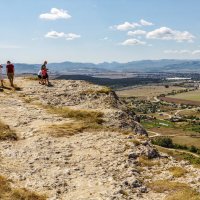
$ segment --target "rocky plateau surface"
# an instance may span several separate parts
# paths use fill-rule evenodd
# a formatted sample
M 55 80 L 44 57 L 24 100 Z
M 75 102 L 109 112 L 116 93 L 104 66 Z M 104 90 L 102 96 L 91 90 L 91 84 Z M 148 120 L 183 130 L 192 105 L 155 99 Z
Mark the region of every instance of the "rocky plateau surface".
M 21 89 L 19 91 L 5 90 L 0 93 L 0 121 L 8 125 L 11 129 L 15 131 L 18 137 L 18 141 L 0 141 L 0 174 L 11 179 L 14 187 L 19 187 L 26 188 L 39 193 L 46 194 L 48 200 L 118 200 L 129 199 L 160 200 L 164 199 L 169 192 L 157 193 L 147 186 L 151 181 L 160 180 L 176 181 L 187 184 L 198 191 L 200 191 L 200 170 L 190 165 L 184 161 L 179 162 L 166 154 L 159 153 L 151 143 L 146 131 L 138 122 L 134 121 L 134 114 L 120 100 L 115 93 L 102 86 L 95 85 L 82 81 L 52 81 L 51 87 L 39 85 L 37 81 L 19 78 L 15 81 Z M 75 120 L 70 118 L 65 118 L 56 114 L 49 113 L 45 108 L 46 104 L 53 107 L 67 107 L 76 110 L 98 111 L 103 113 L 104 125 L 108 129 L 95 131 L 84 131 L 74 135 L 65 137 L 54 137 L 50 134 L 52 130 L 48 128 L 52 125 L 61 125 L 64 123 L 70 123 Z M 185 168 L 188 172 L 185 177 L 176 178 L 167 170 L 173 166 Z M 143 157 L 156 165 L 144 165 L 140 162 Z M 122 130 L 129 130 L 128 134 L 124 134 Z

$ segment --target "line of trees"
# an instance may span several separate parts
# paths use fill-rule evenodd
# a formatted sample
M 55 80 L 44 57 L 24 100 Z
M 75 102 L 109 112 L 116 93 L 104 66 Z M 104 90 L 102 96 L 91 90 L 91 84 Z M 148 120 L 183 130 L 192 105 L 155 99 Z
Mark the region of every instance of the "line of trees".
M 157 137 L 153 139 L 152 138 L 152 143 L 159 146 L 167 148 L 171 148 L 176 149 L 186 150 L 190 152 L 200 154 L 200 149 L 196 147 L 193 144 L 192 146 L 182 145 L 174 143 L 173 144 L 173 140 L 171 138 L 167 137 Z

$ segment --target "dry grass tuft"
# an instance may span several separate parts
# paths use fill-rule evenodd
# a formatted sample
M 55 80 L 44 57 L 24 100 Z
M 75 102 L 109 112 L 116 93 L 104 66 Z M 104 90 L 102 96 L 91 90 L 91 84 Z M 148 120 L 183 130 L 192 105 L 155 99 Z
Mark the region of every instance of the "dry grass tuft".
M 118 130 L 118 132 L 122 133 L 123 135 L 130 136 L 128 135 L 133 136 L 131 135 L 136 134 L 130 129 L 131 130 L 126 130 L 120 129 L 122 130 L 119 129 L 113 128 L 113 132 L 117 131 Z
M 172 167 L 168 169 L 173 175 L 173 176 L 177 178 L 180 177 L 184 176 L 188 171 L 186 169 L 179 167 Z
M 131 139 L 131 140 L 128 141 L 132 143 L 136 146 L 138 146 L 142 143 L 140 141 L 135 139 Z
M 184 189 L 180 191 L 167 195 L 168 196 L 164 199 L 167 200 L 200 200 L 200 194 L 195 191 L 191 188 L 187 188 L 185 189 Z
M 187 184 L 178 182 L 174 182 L 167 180 L 159 180 L 152 182 L 148 183 L 148 185 L 147 186 L 154 191 L 158 193 L 171 192 L 173 192 L 182 191 L 186 189 L 190 189 L 190 188 Z
M 15 132 L 10 129 L 9 126 L 4 124 L 5 123 L 0 122 L 0 140 L 17 140 L 17 136 Z
M 93 89 L 89 89 L 85 91 L 83 91 L 80 93 L 86 95 L 91 94 L 107 94 L 108 95 L 112 90 L 110 88 L 106 87 L 102 87 L 101 89 L 95 89 L 97 90 Z
M 31 103 L 33 100 L 30 98 L 26 97 L 22 99 L 25 101 L 23 102 L 27 103 Z
M 81 110 L 76 110 L 69 108 L 65 107 L 63 108 L 59 107 L 45 106 L 46 110 L 53 114 L 56 114 L 63 117 L 64 118 L 70 118 L 87 122 L 92 123 L 102 124 L 103 122 L 103 118 L 102 120 L 103 114 L 103 113 L 95 111 Z
M 144 135 L 138 135 L 137 138 L 143 140 L 149 139 L 148 138 L 148 136 Z
M 70 108 L 65 107 L 63 108 L 57 107 L 45 106 L 48 112 L 53 113 L 51 114 L 56 114 L 65 118 L 69 118 L 77 120 L 75 121 L 77 122 L 66 123 L 59 125 L 54 125 L 50 127 L 52 136 L 60 137 L 67 136 L 71 136 L 84 131 L 92 131 L 103 130 L 107 130 L 107 128 L 102 125 L 104 121 L 102 118 L 103 117 L 103 113 L 95 111 L 81 110 L 74 110 Z
M 49 106 L 45 106 L 41 104 L 37 105 L 40 106 L 46 109 L 49 113 L 58 115 L 64 118 L 70 118 L 75 120 L 77 122 L 75 122 L 70 123 L 72 124 L 66 123 L 59 125 L 54 125 L 50 127 L 52 131 L 52 135 L 57 136 L 63 136 L 68 135 L 68 136 L 85 131 L 99 131 L 120 132 L 120 133 L 128 135 L 132 134 L 134 133 L 130 131 L 132 130 L 125 130 L 118 128 L 113 128 L 104 126 L 104 122 L 103 118 L 104 114 L 103 113 L 98 111 L 82 110 L 76 110 L 66 107 L 62 107 Z M 61 131 L 60 135 L 59 131 Z
M 128 196 L 127 197 L 129 196 L 128 191 L 124 190 L 122 190 L 122 189 L 118 192 L 124 196 Z
M 50 132 L 51 135 L 55 137 L 58 137 L 71 136 L 84 131 L 87 127 L 81 122 L 79 123 L 67 123 L 59 125 L 53 125 L 49 127 L 51 131 Z
M 80 121 L 81 122 L 76 122 L 66 123 L 59 125 L 53 125 L 50 127 L 49 127 L 51 131 L 50 132 L 51 135 L 55 137 L 59 137 L 70 136 L 86 131 L 97 131 L 104 128 L 101 127 L 103 126 L 93 123 L 87 123 Z
M 152 182 L 148 183 L 148 187 L 154 191 L 160 193 L 169 192 L 169 193 L 165 198 L 165 200 L 200 200 L 200 194 L 197 192 L 187 184 L 186 183 L 174 182 L 167 180 L 159 180 Z
M 39 195 L 34 192 L 31 192 L 25 189 L 15 189 L 11 187 L 10 183 L 7 179 L 2 176 L 0 176 L 0 199 L 5 200 L 46 200 L 46 196 L 42 195 Z
M 149 159 L 148 158 L 144 156 L 140 156 L 138 160 L 139 165 L 143 167 L 151 167 L 156 165 L 160 165 L 160 162 Z

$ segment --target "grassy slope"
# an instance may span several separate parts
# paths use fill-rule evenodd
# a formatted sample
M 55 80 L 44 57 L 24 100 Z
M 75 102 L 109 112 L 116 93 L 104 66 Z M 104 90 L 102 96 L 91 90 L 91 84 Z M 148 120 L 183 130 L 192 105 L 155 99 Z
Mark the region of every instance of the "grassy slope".
M 195 90 L 197 91 L 192 91 L 184 93 L 182 93 L 170 96 L 168 97 L 174 98 L 186 100 L 199 101 L 200 101 L 200 90 Z
M 117 91 L 117 94 L 120 96 L 125 97 L 136 96 L 134 97 L 146 96 L 150 97 L 150 98 L 155 96 L 159 96 L 161 94 L 167 94 L 173 91 L 174 90 L 176 91 L 184 89 L 185 88 L 177 87 L 172 87 L 166 88 L 163 86 L 141 86 L 143 87 L 138 87 L 136 88 L 119 91 Z

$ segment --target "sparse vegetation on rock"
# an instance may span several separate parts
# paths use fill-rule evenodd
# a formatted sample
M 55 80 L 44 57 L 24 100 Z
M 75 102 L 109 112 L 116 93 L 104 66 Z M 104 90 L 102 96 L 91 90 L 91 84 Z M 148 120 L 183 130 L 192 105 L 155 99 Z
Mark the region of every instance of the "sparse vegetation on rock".
M 5 177 L 1 176 L 0 177 L 0 199 L 5 200 L 45 200 L 48 198 L 44 195 L 41 195 L 37 194 L 34 192 L 29 191 L 25 189 L 20 189 L 12 187 L 11 184 Z
M 185 169 L 181 167 L 170 167 L 168 170 L 174 175 L 172 176 L 179 178 L 177 177 L 181 177 L 185 175 L 188 171 Z
M 112 91 L 111 88 L 106 87 L 102 87 L 102 88 L 97 90 L 91 89 L 86 90 L 81 92 L 81 94 L 85 95 L 96 94 L 106 94 L 107 95 Z
M 17 140 L 17 137 L 16 133 L 12 130 L 11 130 L 9 126 L 4 124 L 5 123 L 0 122 L 0 140 Z
M 185 183 L 169 181 L 170 180 L 159 180 L 151 182 L 148 185 L 148 187 L 152 189 L 154 191 L 160 193 L 167 192 L 171 192 L 184 191 L 185 189 L 189 189 L 190 187 Z
M 142 156 L 140 158 L 139 156 L 138 162 L 140 166 L 147 167 L 151 167 L 156 165 L 160 165 L 160 162 L 158 161 L 153 160 L 148 158 L 149 157 Z
M 184 183 L 177 182 L 173 182 L 168 180 L 157 180 L 159 181 L 150 182 L 148 185 L 151 189 L 159 193 L 168 192 L 168 195 L 163 199 L 166 200 L 186 200 L 190 199 L 192 200 L 196 200 L 200 199 L 200 193 L 199 193 L 192 188 L 188 185 Z

